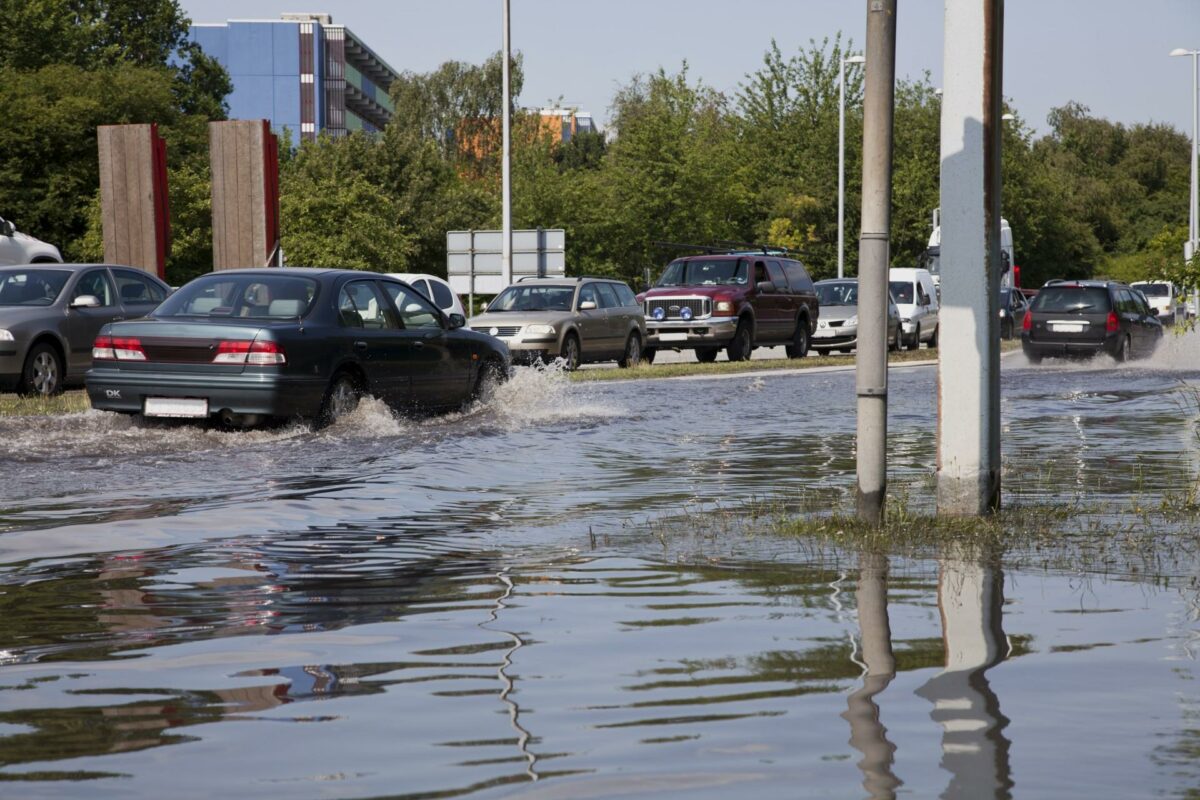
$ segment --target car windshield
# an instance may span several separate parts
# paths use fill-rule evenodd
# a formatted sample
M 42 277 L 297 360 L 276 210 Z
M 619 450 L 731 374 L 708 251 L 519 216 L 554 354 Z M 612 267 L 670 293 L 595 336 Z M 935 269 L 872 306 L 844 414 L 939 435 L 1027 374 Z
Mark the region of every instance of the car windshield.
M 856 282 L 841 282 L 839 283 L 817 283 L 815 287 L 817 292 L 818 301 L 820 306 L 856 306 L 858 287 Z
M 748 281 L 748 266 L 746 260 L 716 259 L 685 260 L 671 262 L 655 286 L 661 287 L 705 285 L 745 285 Z
M 889 288 L 892 296 L 897 304 L 912 304 L 914 301 L 914 284 L 910 281 L 889 281 Z
M 66 270 L 30 269 L 26 270 L 6 270 L 0 273 L 0 306 L 49 306 L 56 301 L 70 275 Z
M 1057 285 L 1044 288 L 1037 294 L 1030 309 L 1035 312 L 1074 313 L 1107 313 L 1110 309 L 1109 293 L 1107 289 L 1100 287 Z
M 203 277 L 191 282 L 169 297 L 154 313 L 154 317 L 202 317 L 276 319 L 299 318 L 307 314 L 317 293 L 317 283 L 313 279 L 290 275 L 268 275 L 256 274 L 222 275 L 218 274 Z
M 540 311 L 544 310 L 559 311 L 570 311 L 575 290 L 575 286 L 516 285 L 506 289 L 491 302 L 487 308 L 487 313 Z
M 1165 284 L 1137 284 L 1135 287 L 1148 297 L 1165 297 L 1169 296 L 1169 287 Z

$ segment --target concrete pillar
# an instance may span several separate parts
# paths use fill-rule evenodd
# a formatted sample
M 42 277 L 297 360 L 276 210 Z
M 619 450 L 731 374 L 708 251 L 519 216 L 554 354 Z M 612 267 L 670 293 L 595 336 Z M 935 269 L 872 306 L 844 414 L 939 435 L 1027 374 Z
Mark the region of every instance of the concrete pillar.
M 212 181 L 213 244 L 214 270 L 282 265 L 279 244 L 279 194 L 277 137 L 270 133 L 269 122 L 264 119 L 209 122 L 210 158 Z
M 107 263 L 136 267 L 161 277 L 165 277 L 165 260 L 169 247 L 169 209 L 167 193 L 166 146 L 154 124 L 100 126 L 97 130 L 104 258 Z
M 979 516 L 999 507 L 1001 474 L 999 402 L 999 347 L 998 294 L 1003 267 L 1000 250 L 1000 199 L 1001 87 L 1003 0 L 945 0 L 944 84 L 941 127 L 941 295 L 938 382 L 938 513 L 947 516 Z

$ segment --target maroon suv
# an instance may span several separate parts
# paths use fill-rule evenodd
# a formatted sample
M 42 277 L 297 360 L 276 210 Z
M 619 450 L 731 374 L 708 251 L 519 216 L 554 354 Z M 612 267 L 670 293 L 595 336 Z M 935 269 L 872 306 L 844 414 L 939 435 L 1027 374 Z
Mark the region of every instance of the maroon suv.
M 645 357 L 652 359 L 657 349 L 694 349 L 699 362 L 714 361 L 723 347 L 731 361 L 747 360 L 755 346 L 786 345 L 789 358 L 801 358 L 807 354 L 810 338 L 817 325 L 819 309 L 812 279 L 799 261 L 773 254 L 734 253 L 683 257 L 670 263 L 655 286 L 638 296 L 644 307 L 648 335 Z

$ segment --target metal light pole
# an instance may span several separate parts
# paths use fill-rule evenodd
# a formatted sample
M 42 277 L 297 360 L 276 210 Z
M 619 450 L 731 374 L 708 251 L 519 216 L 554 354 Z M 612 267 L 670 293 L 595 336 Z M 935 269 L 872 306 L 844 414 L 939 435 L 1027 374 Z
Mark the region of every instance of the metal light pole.
M 897 0 L 867 0 L 866 52 L 867 56 L 863 107 L 862 206 L 859 258 L 858 349 L 856 360 L 857 427 L 856 432 L 857 518 L 872 525 L 882 521 L 886 493 L 887 383 L 887 312 L 893 140 Z
M 1200 103 L 1197 98 L 1200 93 L 1200 50 L 1187 50 L 1182 47 L 1171 51 L 1170 56 L 1191 56 L 1193 64 L 1193 85 L 1192 94 L 1193 116 L 1193 133 L 1191 153 L 1191 178 L 1189 204 L 1189 230 L 1188 241 L 1185 247 L 1185 260 L 1190 261 L 1200 249 L 1200 186 L 1197 173 L 1197 159 L 1200 154 Z
M 502 233 L 501 282 L 505 288 L 512 282 L 512 225 L 511 202 L 511 92 L 510 67 L 511 58 L 510 37 L 510 0 L 503 0 L 503 14 L 502 117 Z
M 839 279 L 844 277 L 844 177 L 845 145 L 844 141 L 845 111 L 845 67 L 847 63 L 861 64 L 865 62 L 865 58 L 861 55 L 853 55 L 841 59 L 839 86 L 839 113 L 838 146 L 839 157 L 838 168 L 838 250 L 837 275 Z

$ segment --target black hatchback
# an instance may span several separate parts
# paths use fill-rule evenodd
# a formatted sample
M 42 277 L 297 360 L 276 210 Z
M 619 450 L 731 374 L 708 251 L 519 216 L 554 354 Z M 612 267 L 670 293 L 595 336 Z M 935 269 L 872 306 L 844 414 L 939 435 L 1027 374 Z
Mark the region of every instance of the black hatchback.
M 1098 281 L 1061 282 L 1056 280 L 1042 288 L 1032 302 L 1023 322 L 1022 349 L 1031 362 L 1036 363 L 1047 357 L 1090 357 L 1104 352 L 1119 361 L 1151 355 L 1163 336 L 1163 327 L 1155 313 L 1138 293 L 1123 283 Z
M 272 418 L 305 417 L 327 422 L 353 409 L 361 395 L 370 394 L 396 406 L 433 410 L 460 406 L 479 394 L 489 379 L 503 379 L 510 367 L 507 347 L 495 338 L 466 329 L 462 314 L 446 315 L 409 285 L 388 276 L 358 271 L 278 268 L 215 272 L 183 286 L 143 320 L 110 323 L 100 330 L 92 351 L 93 366 L 85 378 L 93 408 L 156 417 L 217 418 L 227 424 L 250 425 Z

